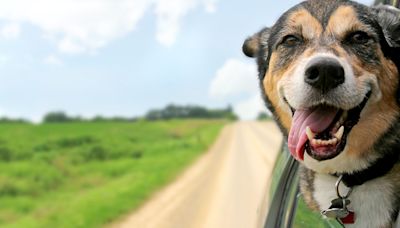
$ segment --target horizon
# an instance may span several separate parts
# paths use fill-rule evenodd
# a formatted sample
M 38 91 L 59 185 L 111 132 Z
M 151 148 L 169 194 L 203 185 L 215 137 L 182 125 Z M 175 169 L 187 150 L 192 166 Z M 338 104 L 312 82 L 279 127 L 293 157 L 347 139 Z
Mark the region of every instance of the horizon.
M 72 118 L 77 119 L 84 121 L 91 121 L 96 118 L 112 119 L 115 118 L 132 119 L 137 119 L 137 120 L 146 118 L 146 115 L 151 111 L 158 111 L 164 109 L 169 106 L 174 105 L 172 106 L 187 107 L 199 107 L 204 108 L 210 111 L 213 110 L 221 110 L 233 107 L 229 104 L 221 107 L 216 107 L 210 108 L 210 107 L 193 104 L 184 104 L 170 103 L 162 107 L 155 107 L 151 108 L 142 114 L 140 115 L 104 115 L 100 113 L 90 116 L 85 116 L 78 114 L 72 114 L 67 111 L 63 110 L 52 110 L 45 112 L 39 121 L 16 116 L 12 116 L 0 115 L 0 123 L 2 119 L 3 120 L 20 121 L 37 124 L 44 123 L 44 118 L 49 114 L 60 113 L 65 114 L 68 118 Z M 270 116 L 271 114 L 267 111 L 262 111 L 259 113 L 264 113 Z

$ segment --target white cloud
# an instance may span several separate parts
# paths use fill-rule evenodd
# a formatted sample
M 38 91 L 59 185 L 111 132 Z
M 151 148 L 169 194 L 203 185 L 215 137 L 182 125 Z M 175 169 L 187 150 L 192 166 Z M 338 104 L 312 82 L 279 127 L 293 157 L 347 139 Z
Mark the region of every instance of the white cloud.
M 212 13 L 216 11 L 215 0 L 158 0 L 155 7 L 155 13 L 157 16 L 157 40 L 162 44 L 166 46 L 170 46 L 174 44 L 176 37 L 179 32 L 180 28 L 180 23 L 181 19 L 185 16 L 192 10 L 199 6 L 199 4 L 203 4 L 205 11 L 209 13 Z
M 228 59 L 221 68 L 217 70 L 216 74 L 210 84 L 209 95 L 213 98 L 226 101 L 231 103 L 230 99 L 237 96 L 247 97 L 233 104 L 235 113 L 238 114 L 241 119 L 253 119 L 262 111 L 266 111 L 265 105 L 264 105 L 260 95 L 260 90 L 258 84 L 256 65 L 253 63 L 249 63 L 236 59 Z
M 110 42 L 134 30 L 137 24 L 144 15 L 149 9 L 154 8 L 157 19 L 157 40 L 162 44 L 168 46 L 173 44 L 180 29 L 180 22 L 189 12 L 202 4 L 207 12 L 211 12 L 215 11 L 215 0 L 101 0 L 40 0 L 34 1 L 26 0 L 0 1 L 0 20 L 4 20 L 11 23 L 12 27 L 3 28 L 6 34 L 11 36 L 15 36 L 19 34 L 19 23 L 28 23 L 38 27 L 43 31 L 45 37 L 50 37 L 56 44 L 60 52 L 74 54 L 92 52 L 106 45 Z
M 56 56 L 54 55 L 50 55 L 46 57 L 43 62 L 46 64 L 50 65 L 54 65 L 59 66 L 63 65 L 63 61 Z
M 155 13 L 157 16 L 157 40 L 162 44 L 166 46 L 171 46 L 174 42 L 180 26 L 180 19 L 189 11 L 196 7 L 197 0 L 159 0 L 156 5 L 155 9 Z
M 0 33 L 1 37 L 5 38 L 6 39 L 15 39 L 19 37 L 20 33 L 20 28 L 19 24 L 15 23 L 8 23 L 1 28 Z
M 266 108 L 261 97 L 260 93 L 258 91 L 258 93 L 251 96 L 246 100 L 241 101 L 234 105 L 234 111 L 241 119 L 246 120 L 255 119 L 261 111 L 262 112 L 266 112 Z
M 227 97 L 245 93 L 253 93 L 258 90 L 257 72 L 255 64 L 248 63 L 235 59 L 228 59 L 225 63 L 217 72 L 215 78 L 212 80 L 209 92 L 210 96 L 216 98 L 221 98 L 223 99 Z
M 217 12 L 216 11 L 216 0 L 205 0 L 204 3 L 204 5 L 206 12 L 211 13 Z

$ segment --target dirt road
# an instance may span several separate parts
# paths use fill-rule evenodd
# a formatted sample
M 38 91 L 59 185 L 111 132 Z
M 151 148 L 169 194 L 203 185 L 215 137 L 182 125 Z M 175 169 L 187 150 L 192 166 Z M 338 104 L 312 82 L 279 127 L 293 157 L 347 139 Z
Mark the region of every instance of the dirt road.
M 225 127 L 217 140 L 207 153 L 203 156 L 178 179 L 157 194 L 137 211 L 113 226 L 120 228 L 234 228 L 251 228 L 256 226 L 259 207 L 263 197 L 264 190 L 267 186 L 272 166 L 280 145 L 281 137 L 278 129 L 273 123 L 239 122 Z

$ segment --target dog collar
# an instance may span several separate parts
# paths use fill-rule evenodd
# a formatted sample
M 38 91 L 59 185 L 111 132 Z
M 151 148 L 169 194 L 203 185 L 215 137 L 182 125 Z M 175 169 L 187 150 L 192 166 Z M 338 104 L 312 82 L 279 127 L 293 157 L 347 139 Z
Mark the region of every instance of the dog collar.
M 354 211 L 349 210 L 347 207 L 351 202 L 348 198 L 352 192 L 352 188 L 349 188 L 346 194 L 344 195 L 341 194 L 339 188 L 340 184 L 343 180 L 343 176 L 340 176 L 337 181 L 335 185 L 337 197 L 331 201 L 331 205 L 328 209 L 321 211 L 321 214 L 329 218 L 330 218 L 337 220 L 340 224 L 354 224 L 355 220 L 355 215 Z
M 383 176 L 388 173 L 399 160 L 399 155 L 398 151 L 392 151 L 386 155 L 377 159 L 371 166 L 366 169 L 354 172 L 355 173 L 337 173 L 333 176 L 343 176 L 342 182 L 348 187 L 352 187 L 356 186 L 361 185 L 370 180 Z

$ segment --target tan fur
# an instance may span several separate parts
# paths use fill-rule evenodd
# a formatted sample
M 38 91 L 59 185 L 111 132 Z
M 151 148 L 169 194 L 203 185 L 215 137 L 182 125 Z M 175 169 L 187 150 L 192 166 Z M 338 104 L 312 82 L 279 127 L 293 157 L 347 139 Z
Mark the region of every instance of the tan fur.
M 273 72 L 271 67 L 269 69 L 264 78 L 263 85 L 265 89 L 265 91 L 275 109 L 276 113 L 278 117 L 281 121 L 283 125 L 286 129 L 289 129 L 291 124 L 291 117 L 292 119 L 290 112 L 286 111 L 285 111 L 283 106 L 279 100 L 279 92 L 276 90 L 278 89 L 277 85 L 282 76 L 282 73 L 286 72 L 285 71 L 285 69 Z M 271 56 L 270 63 L 274 65 L 278 54 L 274 53 Z
M 367 28 L 364 24 L 359 21 L 356 13 L 354 9 L 350 6 L 340 6 L 331 16 L 327 25 L 325 34 L 332 34 L 336 36 L 341 39 L 343 39 L 346 34 L 347 36 L 347 32 L 357 30 L 363 28 L 363 29 L 367 29 Z
M 304 9 L 300 9 L 289 16 L 287 20 L 288 28 L 288 30 L 301 30 L 299 31 L 298 31 L 304 38 L 308 40 L 317 39 L 321 34 L 323 30 L 322 26 L 317 19 L 312 16 L 308 11 Z
M 396 83 L 392 83 L 398 81 L 398 73 L 394 63 L 384 58 L 381 53 L 382 66 L 380 69 L 376 69 L 374 73 L 378 76 L 379 84 L 382 94 L 382 99 L 377 103 L 367 106 L 360 121 L 349 134 L 347 145 L 349 155 L 362 156 L 362 153 L 368 153 L 369 150 L 378 139 L 391 125 L 395 121 L 399 111 L 396 101 Z

